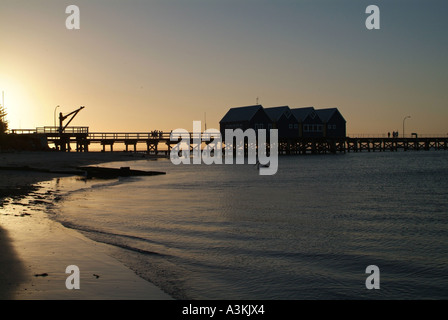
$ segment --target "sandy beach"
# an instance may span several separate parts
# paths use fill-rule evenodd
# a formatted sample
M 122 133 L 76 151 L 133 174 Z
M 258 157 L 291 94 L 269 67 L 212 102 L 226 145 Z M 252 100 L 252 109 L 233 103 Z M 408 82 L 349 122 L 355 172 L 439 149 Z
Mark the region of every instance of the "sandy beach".
M 106 245 L 94 242 L 76 231 L 69 229 L 50 219 L 44 210 L 35 208 L 29 199 L 38 196 L 40 200 L 45 195 L 39 195 L 37 183 L 57 178 L 60 174 L 39 172 L 0 170 L 0 300 L 57 300 L 86 299 L 91 300 L 124 299 L 167 300 L 171 298 L 153 284 L 141 278 L 120 262 L 111 256 L 111 248 Z M 36 168 L 56 170 L 69 170 L 75 167 L 117 161 L 136 160 L 142 155 L 127 153 L 69 153 L 47 152 L 22 152 L 18 153 L 0 153 L 0 167 L 25 166 Z M 71 265 L 75 265 L 79 268 L 80 280 L 80 289 L 67 290 L 66 281 L 71 274 L 66 272 L 66 268 Z M 28 198 L 28 203 L 17 207 L 21 208 L 13 212 L 6 210 L 8 203 L 15 202 L 19 203 L 23 198 Z

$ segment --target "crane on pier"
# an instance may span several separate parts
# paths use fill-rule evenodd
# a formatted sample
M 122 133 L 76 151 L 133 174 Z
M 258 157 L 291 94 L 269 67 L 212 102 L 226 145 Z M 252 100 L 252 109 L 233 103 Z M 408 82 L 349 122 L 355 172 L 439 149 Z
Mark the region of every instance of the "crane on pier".
M 84 109 L 84 106 L 81 106 L 80 108 L 65 115 L 62 114 L 62 111 L 59 115 L 59 129 L 58 127 L 59 135 L 59 140 L 58 144 L 61 151 L 70 151 L 70 138 L 69 134 L 65 134 L 65 130 L 79 112 L 83 109 Z M 63 122 L 68 118 L 70 117 L 71 115 L 71 117 L 68 122 L 64 126 Z
M 59 114 L 59 134 L 61 135 L 74 118 L 79 112 L 80 111 L 86 107 L 82 106 L 80 108 L 67 114 L 68 115 L 63 115 L 62 112 Z M 63 126 L 63 121 L 69 117 L 72 116 L 65 126 Z

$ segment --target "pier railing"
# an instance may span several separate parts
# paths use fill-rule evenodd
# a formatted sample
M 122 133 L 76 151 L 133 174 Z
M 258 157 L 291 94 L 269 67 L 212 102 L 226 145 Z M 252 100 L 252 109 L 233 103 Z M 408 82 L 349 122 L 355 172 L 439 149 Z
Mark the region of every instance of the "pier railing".
M 7 133 L 12 134 L 34 134 L 36 133 L 36 129 L 12 129 L 7 131 L 9 132 Z
M 429 134 L 425 133 L 426 134 L 412 133 L 407 133 L 404 137 L 400 134 L 396 138 L 436 138 L 434 137 L 441 138 L 446 138 L 448 137 L 448 133 Z M 347 138 L 394 138 L 391 132 L 390 137 L 388 134 L 380 133 L 382 134 L 377 134 L 355 133 L 349 133 L 351 134 L 347 134 Z
M 130 133 L 124 132 L 113 133 L 109 132 L 94 132 L 88 134 L 88 139 L 93 141 L 108 140 L 121 140 L 119 141 L 128 140 L 147 140 L 156 139 L 165 140 L 170 138 L 170 133 L 162 132 L 134 132 Z
M 69 127 L 65 128 L 64 133 L 65 134 L 88 134 L 89 132 L 89 127 L 73 126 L 75 127 Z M 59 127 L 50 126 L 46 126 L 44 127 L 40 127 L 36 128 L 36 133 L 41 134 L 59 134 Z
M 103 132 L 90 132 L 87 138 L 92 141 L 111 140 L 120 141 L 133 140 L 144 141 L 153 140 L 168 141 L 170 140 L 171 132 L 163 132 L 134 132 L 130 133 L 124 132 L 119 133 Z M 193 133 L 189 133 L 190 139 L 206 139 L 212 136 L 210 133 Z

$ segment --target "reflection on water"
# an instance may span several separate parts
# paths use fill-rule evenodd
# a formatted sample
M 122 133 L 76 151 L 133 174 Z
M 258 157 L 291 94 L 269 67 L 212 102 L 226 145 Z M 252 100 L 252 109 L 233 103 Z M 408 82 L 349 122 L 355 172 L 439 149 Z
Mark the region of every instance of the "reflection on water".
M 167 171 L 167 175 L 106 181 L 62 182 L 67 191 L 72 190 L 57 207 L 56 218 L 66 225 L 83 231 L 96 240 L 112 244 L 125 249 L 119 256 L 141 275 L 156 283 L 175 297 L 198 299 L 277 299 L 448 298 L 448 238 L 447 234 L 448 218 L 448 152 L 435 152 L 418 152 L 279 157 L 279 171 L 273 176 L 260 176 L 254 165 L 173 165 L 167 160 L 126 162 L 126 166 L 138 169 Z M 381 272 L 381 290 L 365 289 L 366 266 L 377 264 Z M 125 165 L 117 162 L 116 167 Z

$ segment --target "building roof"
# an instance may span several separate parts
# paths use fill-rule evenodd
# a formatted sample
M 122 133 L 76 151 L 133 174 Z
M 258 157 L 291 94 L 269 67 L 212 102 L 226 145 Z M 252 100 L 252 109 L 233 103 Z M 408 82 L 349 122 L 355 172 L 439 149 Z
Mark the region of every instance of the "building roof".
M 316 112 L 323 122 L 327 122 L 332 118 L 335 113 L 339 113 L 340 117 L 345 121 L 345 120 L 342 115 L 338 110 L 337 108 L 327 108 L 325 109 L 320 109 L 316 110 Z
M 300 122 L 304 121 L 311 113 L 315 111 L 314 107 L 304 107 L 302 108 L 297 108 L 291 109 L 292 114 L 296 117 L 296 119 Z
M 287 118 L 289 118 L 289 116 L 291 113 L 291 111 L 289 107 L 287 106 L 280 106 L 278 107 L 272 107 L 263 109 L 265 110 L 265 111 L 272 121 L 278 121 L 282 115 L 286 112 L 287 114 Z
M 255 105 L 251 106 L 248 106 L 231 108 L 225 115 L 221 120 L 220 123 L 223 122 L 229 122 L 246 121 L 250 121 L 255 114 L 261 109 L 263 109 L 264 108 L 260 105 Z

